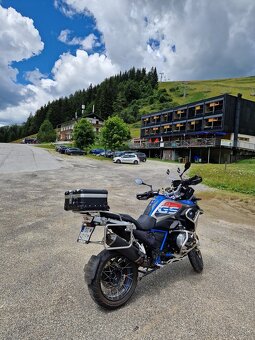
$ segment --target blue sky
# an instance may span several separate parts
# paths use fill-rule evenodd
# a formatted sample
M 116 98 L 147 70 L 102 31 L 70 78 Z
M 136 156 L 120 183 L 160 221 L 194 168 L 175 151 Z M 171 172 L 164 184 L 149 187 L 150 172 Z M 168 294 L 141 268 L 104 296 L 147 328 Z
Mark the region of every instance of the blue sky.
M 97 85 L 106 78 L 132 67 L 149 69 L 155 66 L 163 81 L 225 78 L 255 75 L 255 0 L 138 0 L 0 0 L 0 126 L 24 122 L 30 114 L 34 114 L 40 107 L 57 98 L 67 96 L 81 89 L 86 89 L 90 84 Z
M 55 8 L 54 4 L 52 0 L 2 0 L 2 6 L 15 8 L 22 15 L 33 19 L 35 28 L 40 32 L 41 39 L 44 43 L 44 48 L 43 53 L 23 61 L 17 62 L 13 62 L 13 66 L 19 69 L 20 72 L 17 78 L 18 82 L 23 83 L 27 83 L 25 72 L 38 68 L 42 74 L 50 75 L 51 70 L 55 62 L 62 53 L 69 51 L 74 54 L 78 45 L 67 45 L 60 41 L 58 39 L 60 32 L 68 28 L 74 36 L 84 37 L 92 33 L 93 33 L 100 38 L 100 32 L 96 29 L 95 20 L 92 16 L 78 13 L 71 17 L 65 16 L 59 9 Z M 90 53 L 101 51 L 104 49 L 104 45 L 100 48 L 96 47 Z

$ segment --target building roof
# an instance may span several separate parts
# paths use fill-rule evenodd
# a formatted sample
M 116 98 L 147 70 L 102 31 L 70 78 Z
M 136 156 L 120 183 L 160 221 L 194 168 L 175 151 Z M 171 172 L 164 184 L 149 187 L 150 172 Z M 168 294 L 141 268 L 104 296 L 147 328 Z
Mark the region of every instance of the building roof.
M 60 124 L 61 127 L 75 123 L 77 120 L 73 119 L 74 120 L 71 120 L 64 122 Z
M 85 118 L 94 118 L 94 117 L 98 119 L 99 120 L 104 121 L 100 116 L 94 113 L 90 113 L 90 114 L 84 117 Z

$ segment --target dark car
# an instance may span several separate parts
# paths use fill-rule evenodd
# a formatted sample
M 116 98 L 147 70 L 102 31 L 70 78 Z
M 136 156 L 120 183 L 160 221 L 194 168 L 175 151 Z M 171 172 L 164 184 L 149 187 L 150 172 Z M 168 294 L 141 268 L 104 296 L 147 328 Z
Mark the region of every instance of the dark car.
M 96 155 L 101 153 L 104 152 L 104 149 L 96 148 L 98 149 L 94 149 L 90 150 L 90 153 Z
M 64 145 L 59 145 L 61 144 L 57 145 L 56 144 L 55 149 L 58 153 L 60 149 L 60 148 L 64 147 L 64 148 L 68 147 Z
M 23 143 L 26 144 L 37 144 L 38 142 L 36 138 L 25 138 L 24 140 L 23 138 Z
M 69 147 L 62 145 L 58 148 L 57 152 L 58 151 L 60 153 L 64 154 L 66 149 Z
M 109 150 L 106 150 L 102 152 L 96 155 L 98 156 L 102 156 L 108 158 L 112 158 L 113 156 L 113 152 Z
M 119 157 L 125 154 L 127 152 L 123 151 L 116 151 L 113 153 L 113 157 Z
M 78 148 L 74 148 L 72 147 L 73 148 L 68 148 L 65 150 L 65 154 L 70 155 L 84 155 L 85 153 L 86 152 Z
M 147 158 L 146 154 L 142 152 L 135 152 L 135 153 L 138 157 L 141 162 L 146 162 Z

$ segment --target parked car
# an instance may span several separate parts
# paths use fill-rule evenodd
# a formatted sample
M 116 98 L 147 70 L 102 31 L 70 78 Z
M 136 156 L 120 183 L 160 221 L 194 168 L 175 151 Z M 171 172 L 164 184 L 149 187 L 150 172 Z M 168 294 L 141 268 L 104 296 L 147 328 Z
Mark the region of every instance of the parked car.
M 100 154 L 100 153 L 104 152 L 104 149 L 96 148 L 98 149 L 94 149 L 90 150 L 90 153 L 96 155 Z
M 85 151 L 81 150 L 82 149 L 71 147 L 73 148 L 68 148 L 65 150 L 65 154 L 70 155 L 84 155 L 85 153 Z
M 22 142 L 24 144 L 37 144 L 38 142 L 36 138 L 24 138 Z
M 125 154 L 127 152 L 123 151 L 116 151 L 113 153 L 113 157 L 119 157 Z
M 66 153 L 65 152 L 65 151 L 68 147 L 64 145 L 62 145 L 58 148 L 58 152 L 62 154 Z
M 102 152 L 98 154 L 97 155 L 97 156 L 101 156 L 109 158 L 112 158 L 113 156 L 113 152 L 109 150 L 107 150 Z
M 55 146 L 55 149 L 58 153 L 60 149 L 60 148 L 64 147 L 65 149 L 67 146 L 59 144 Z
M 147 158 L 146 154 L 142 152 L 135 152 L 135 153 L 138 157 L 141 162 L 146 162 Z
M 118 157 L 114 157 L 113 160 L 114 163 L 124 163 L 139 164 L 140 162 L 140 161 L 137 155 L 133 153 L 129 153 Z

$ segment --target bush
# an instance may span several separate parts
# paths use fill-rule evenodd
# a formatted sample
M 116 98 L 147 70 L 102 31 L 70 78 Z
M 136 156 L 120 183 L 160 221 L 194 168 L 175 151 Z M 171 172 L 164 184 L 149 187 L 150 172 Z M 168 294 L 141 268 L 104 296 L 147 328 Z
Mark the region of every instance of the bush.
M 54 130 L 52 125 L 49 120 L 46 119 L 41 125 L 39 131 L 37 135 L 37 138 L 39 142 L 54 142 L 56 139 L 56 134 L 55 130 Z
M 75 124 L 73 132 L 73 138 L 76 146 L 82 149 L 84 148 L 88 148 L 90 146 L 94 144 L 95 139 L 95 135 L 92 124 L 85 118 L 82 118 L 80 121 Z

